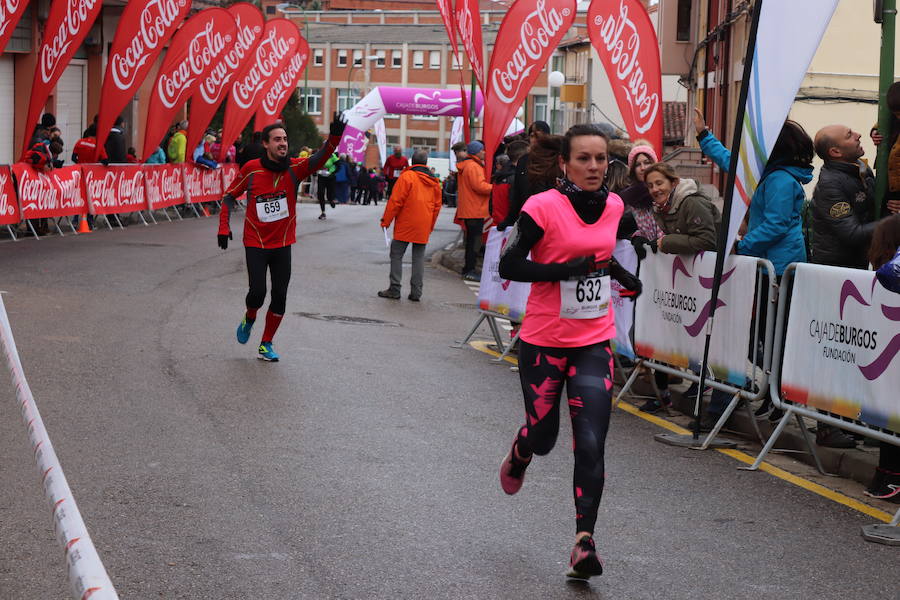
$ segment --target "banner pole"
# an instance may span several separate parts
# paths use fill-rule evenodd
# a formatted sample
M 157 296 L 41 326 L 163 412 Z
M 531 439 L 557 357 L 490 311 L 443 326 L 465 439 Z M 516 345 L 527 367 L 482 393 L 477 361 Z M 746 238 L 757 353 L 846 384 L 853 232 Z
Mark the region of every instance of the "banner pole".
M 711 294 L 710 315 L 707 323 L 703 357 L 694 410 L 693 438 L 696 442 L 700 436 L 700 419 L 702 399 L 708 365 L 710 345 L 715 315 L 724 267 L 724 261 L 730 249 L 726 247 L 733 200 L 738 162 L 740 157 L 740 146 L 755 53 L 761 11 L 763 0 L 757 0 L 753 8 L 751 27 L 744 62 L 744 66 L 733 136 L 731 156 L 725 192 L 722 219 L 717 242 L 717 253 Z
M 473 69 L 471 77 L 470 94 L 469 117 L 469 127 L 470 139 L 474 139 L 475 133 L 475 126 L 474 122 L 476 114 L 476 87 L 477 83 L 474 68 Z
M 880 59 L 878 129 L 885 141 L 878 146 L 875 165 L 876 176 L 875 207 L 875 216 L 876 220 L 881 218 L 881 208 L 887 191 L 888 167 L 888 160 L 891 149 L 886 142 L 890 133 L 892 118 L 892 114 L 887 104 L 887 95 L 888 89 L 894 82 L 895 60 L 896 0 L 884 0 L 881 13 L 882 25 L 882 37 Z

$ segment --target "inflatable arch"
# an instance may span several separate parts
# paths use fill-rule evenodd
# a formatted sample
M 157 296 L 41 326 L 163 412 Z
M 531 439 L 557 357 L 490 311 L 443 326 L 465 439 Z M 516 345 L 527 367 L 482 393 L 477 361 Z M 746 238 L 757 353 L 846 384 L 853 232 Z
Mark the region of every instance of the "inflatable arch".
M 439 89 L 392 87 L 379 86 L 375 88 L 346 113 L 348 123 L 337 152 L 348 154 L 354 161 L 363 162 L 368 141 L 365 133 L 387 114 L 401 114 L 460 117 L 463 113 L 461 93 L 459 89 Z M 475 113 L 480 115 L 483 107 L 483 99 L 480 91 L 476 91 Z

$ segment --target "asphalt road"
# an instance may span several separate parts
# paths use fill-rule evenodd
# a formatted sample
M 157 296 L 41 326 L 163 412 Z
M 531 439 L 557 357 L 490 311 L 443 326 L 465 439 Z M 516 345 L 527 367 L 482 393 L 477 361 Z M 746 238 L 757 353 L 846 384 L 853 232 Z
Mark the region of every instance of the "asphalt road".
M 725 455 L 667 447 L 652 441 L 656 426 L 617 410 L 607 445 L 608 482 L 595 535 L 608 572 L 588 585 L 566 584 L 563 576 L 574 533 L 568 423 L 554 452 L 532 464 L 522 491 L 512 498 L 502 494 L 496 468 L 523 416 L 517 375 L 471 348 L 450 348 L 473 322 L 474 296 L 455 274 L 427 268 L 423 302 L 389 301 L 374 296 L 387 285 L 388 258 L 377 220 L 382 208 L 341 206 L 324 223 L 314 219 L 318 209 L 304 204 L 286 316 L 275 342 L 283 361 L 271 365 L 255 360 L 255 345 L 238 346 L 233 333 L 242 313 L 246 282 L 242 248 L 217 250 L 213 218 L 0 245 L 0 282 L 29 382 L 91 534 L 122 599 L 530 598 L 880 598 L 900 595 L 900 549 L 865 543 L 858 530 L 872 519 L 762 473 L 741 473 Z M 67 598 L 65 571 L 5 366 L 0 378 L 0 600 Z M 456 237 L 449 211 L 444 211 L 431 250 Z

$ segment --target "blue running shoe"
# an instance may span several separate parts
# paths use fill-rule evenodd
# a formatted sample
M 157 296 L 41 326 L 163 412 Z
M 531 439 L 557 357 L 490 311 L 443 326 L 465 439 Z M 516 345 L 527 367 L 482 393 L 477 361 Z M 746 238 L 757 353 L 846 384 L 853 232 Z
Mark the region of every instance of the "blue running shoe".
M 236 334 L 237 340 L 240 344 L 246 344 L 249 339 L 252 327 L 255 321 L 249 321 L 245 316 L 240 323 L 237 328 Z
M 259 354 L 258 359 L 273 362 L 279 362 L 279 356 L 274 350 L 272 342 L 262 342 L 259 346 L 258 350 Z

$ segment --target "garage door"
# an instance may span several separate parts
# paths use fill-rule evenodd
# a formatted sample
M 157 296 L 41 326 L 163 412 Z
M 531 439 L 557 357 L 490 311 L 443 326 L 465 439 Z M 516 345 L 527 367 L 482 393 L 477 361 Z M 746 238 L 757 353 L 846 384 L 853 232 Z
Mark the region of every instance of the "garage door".
M 57 85 L 56 98 L 56 111 L 57 124 L 60 128 L 65 145 L 63 157 L 68 165 L 71 161 L 71 151 L 76 141 L 81 138 L 86 125 L 85 120 L 85 76 L 86 66 L 82 63 L 73 62 L 64 71 Z
M 14 157 L 14 125 L 15 121 L 14 114 L 15 99 L 14 92 L 14 74 L 13 57 L 9 55 L 0 57 L 0 164 L 12 164 Z

